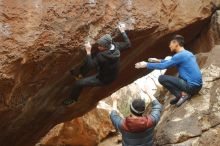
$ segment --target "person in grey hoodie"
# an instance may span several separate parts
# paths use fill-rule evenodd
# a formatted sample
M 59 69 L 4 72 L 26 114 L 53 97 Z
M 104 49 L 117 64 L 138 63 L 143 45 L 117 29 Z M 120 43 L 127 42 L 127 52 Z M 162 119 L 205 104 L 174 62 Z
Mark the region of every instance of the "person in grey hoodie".
M 107 85 L 113 82 L 116 78 L 119 70 L 120 56 L 120 52 L 131 47 L 131 45 L 130 41 L 125 32 L 125 26 L 123 25 L 124 26 L 119 26 L 119 29 L 123 37 L 124 41 L 122 42 L 113 42 L 112 37 L 108 34 L 107 34 L 102 37 L 97 41 L 99 53 L 93 56 L 91 53 L 92 45 L 91 47 L 90 43 L 85 44 L 85 48 L 87 55 L 85 60 L 85 64 L 82 67 L 82 71 L 79 73 L 84 76 L 91 70 L 97 69 L 97 73 L 94 75 L 77 80 L 73 86 L 70 96 L 63 101 L 64 105 L 69 105 L 78 101 L 79 96 L 81 92 L 84 87 L 92 86 L 102 86 Z M 71 74 L 78 77 L 78 73 L 75 72 L 75 70 L 71 70 Z
M 130 107 L 131 115 L 125 118 L 120 117 L 117 111 L 117 98 L 119 98 L 114 96 L 112 97 L 113 101 L 113 109 L 110 114 L 110 117 L 112 122 L 114 126 L 122 135 L 122 145 L 125 146 L 152 146 L 153 144 L 153 137 L 154 129 L 160 118 L 161 113 L 162 109 L 162 105 L 159 102 L 154 96 L 150 97 L 152 101 L 152 110 L 150 114 L 148 115 L 144 115 L 146 108 L 145 101 L 141 99 L 134 99 L 130 105 Z

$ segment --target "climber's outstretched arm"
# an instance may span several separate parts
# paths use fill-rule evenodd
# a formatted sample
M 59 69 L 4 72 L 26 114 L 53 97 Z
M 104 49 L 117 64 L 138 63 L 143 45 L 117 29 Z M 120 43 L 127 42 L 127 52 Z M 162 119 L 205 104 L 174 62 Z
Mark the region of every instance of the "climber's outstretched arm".
M 89 42 L 85 44 L 85 49 L 87 54 L 85 62 L 85 66 L 90 70 L 96 68 L 98 66 L 98 62 L 97 57 L 92 58 L 91 53 L 92 46 L 91 46 L 90 42 Z
M 119 50 L 121 50 L 119 51 L 125 50 L 131 47 L 131 43 L 125 31 L 126 27 L 125 25 L 121 24 L 122 25 L 118 25 L 120 26 L 118 27 L 121 33 L 124 40 L 123 42 L 116 42 L 117 45 Z
M 149 96 L 149 98 L 152 103 L 152 110 L 150 114 L 150 115 L 147 116 L 151 119 L 149 125 L 156 125 L 158 122 L 160 118 L 162 109 L 162 106 L 152 93 L 148 88 L 149 87 L 145 86 L 143 91 L 143 88 L 142 90 L 146 97 L 145 99 L 147 99 Z
M 162 108 L 162 106 L 159 102 L 154 96 L 150 96 L 150 97 L 152 101 L 152 110 L 150 116 L 153 121 L 153 122 L 155 125 L 159 122 L 161 114 Z
M 156 69 L 159 70 L 167 69 L 172 67 L 176 66 L 181 63 L 182 59 L 179 59 L 181 58 L 177 55 L 173 57 L 171 58 L 173 59 L 167 60 L 161 60 L 161 62 L 159 63 L 153 63 L 142 61 L 135 64 L 135 68 L 137 69 L 146 68 L 152 70 Z
M 113 103 L 112 112 L 111 110 L 110 117 L 112 122 L 115 128 L 119 131 L 120 131 L 122 125 L 122 121 L 123 121 L 122 117 L 119 116 L 117 106 L 117 102 L 118 96 L 114 94 L 110 97 L 112 97 Z
M 152 58 L 148 58 L 148 62 L 153 63 L 159 63 L 163 60 L 162 59 Z

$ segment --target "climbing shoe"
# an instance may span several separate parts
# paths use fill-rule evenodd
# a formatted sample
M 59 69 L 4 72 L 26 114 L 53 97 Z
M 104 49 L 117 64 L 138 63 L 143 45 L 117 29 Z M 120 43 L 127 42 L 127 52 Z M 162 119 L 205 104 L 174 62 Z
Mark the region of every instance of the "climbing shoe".
M 179 100 L 176 105 L 177 107 L 181 106 L 184 102 L 190 99 L 192 97 L 189 95 L 184 95 L 186 96 L 182 96 Z
M 171 106 L 172 105 L 176 104 L 179 100 L 181 98 L 177 98 L 177 97 L 173 99 L 170 101 Z
M 75 81 L 76 80 L 79 80 L 83 78 L 84 77 L 80 74 L 76 76 L 74 76 Z
M 63 104 L 67 106 L 71 104 L 78 102 L 77 101 L 71 98 L 68 98 L 64 100 L 63 103 Z

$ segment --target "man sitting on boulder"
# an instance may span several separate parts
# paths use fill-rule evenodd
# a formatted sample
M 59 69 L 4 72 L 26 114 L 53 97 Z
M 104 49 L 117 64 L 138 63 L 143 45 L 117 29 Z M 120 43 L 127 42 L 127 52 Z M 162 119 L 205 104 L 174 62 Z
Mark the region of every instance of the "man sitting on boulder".
M 94 56 L 91 55 L 91 51 L 92 47 L 91 47 L 90 43 L 85 44 L 85 48 L 87 55 L 85 62 L 86 63 L 82 66 L 81 71 L 79 74 L 74 71 L 76 70 L 72 70 L 71 73 L 76 76 L 80 74 L 84 75 L 89 71 L 93 69 L 97 69 L 98 73 L 95 75 L 81 79 L 75 82 L 70 97 L 64 100 L 64 104 L 67 105 L 71 104 L 77 101 L 81 91 L 83 87 L 90 86 L 101 86 L 106 85 L 111 83 L 116 79 L 118 72 L 119 68 L 120 56 L 120 51 L 131 47 L 131 45 L 130 41 L 125 32 L 126 27 L 124 26 L 126 25 L 121 24 L 120 26 L 119 24 L 119 29 L 122 34 L 124 41 L 125 42 L 113 42 L 112 37 L 108 34 L 107 34 L 102 37 L 97 41 L 99 53 Z
M 112 95 L 113 103 L 113 108 L 110 115 L 111 120 L 114 126 L 122 135 L 122 145 L 125 146 L 151 146 L 153 145 L 153 141 L 154 129 L 160 118 L 161 113 L 162 109 L 162 106 L 157 99 L 153 96 L 149 96 L 151 101 L 152 101 L 152 106 L 151 113 L 148 115 L 143 115 L 147 112 L 145 110 L 146 105 L 145 101 L 142 99 L 134 99 L 130 105 L 130 109 L 131 115 L 127 117 L 124 120 L 120 115 L 119 117 L 119 113 L 117 109 L 117 101 L 118 97 L 114 94 Z
M 160 84 L 161 84 L 171 92 L 176 98 L 171 100 L 169 104 L 175 104 L 178 106 L 182 105 L 185 101 L 189 99 L 200 91 L 202 87 L 202 75 L 199 67 L 196 61 L 196 57 L 190 52 L 184 49 L 184 37 L 180 35 L 175 35 L 170 42 L 169 46 L 171 51 L 177 53 L 169 60 L 160 60 L 155 58 L 151 58 L 149 59 L 150 63 L 148 62 L 143 61 L 135 64 L 135 68 L 139 69 L 142 68 L 147 68 L 152 70 L 155 69 L 161 70 L 166 69 L 172 67 L 177 67 L 179 73 L 179 77 L 175 77 L 167 75 L 161 75 L 158 80 L 159 80 Z

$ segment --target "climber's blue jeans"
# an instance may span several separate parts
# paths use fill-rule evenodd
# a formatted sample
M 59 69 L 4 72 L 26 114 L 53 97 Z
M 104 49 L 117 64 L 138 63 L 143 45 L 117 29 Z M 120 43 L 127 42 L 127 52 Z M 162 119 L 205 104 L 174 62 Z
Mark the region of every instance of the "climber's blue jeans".
M 182 96 L 182 92 L 186 92 L 189 96 L 192 96 L 196 94 L 201 90 L 202 86 L 190 86 L 187 82 L 180 78 L 172 76 L 166 75 L 161 75 L 158 80 L 160 83 L 162 85 L 170 91 L 175 97 L 180 98 Z
M 83 79 L 76 81 L 72 89 L 71 93 L 70 98 L 75 99 L 73 100 L 77 101 L 80 94 L 83 88 L 84 87 L 88 87 L 88 86 L 92 87 L 97 86 L 102 86 L 103 84 L 96 76 L 98 75 L 94 75 L 94 76 L 87 77 Z

